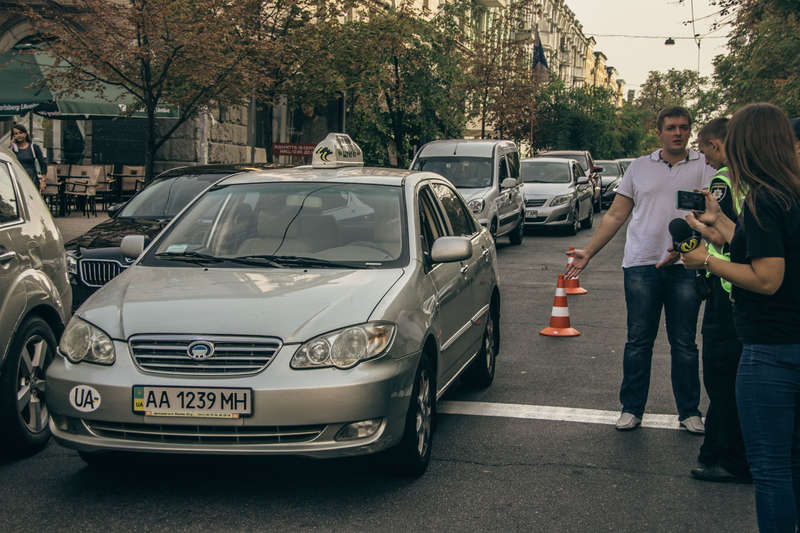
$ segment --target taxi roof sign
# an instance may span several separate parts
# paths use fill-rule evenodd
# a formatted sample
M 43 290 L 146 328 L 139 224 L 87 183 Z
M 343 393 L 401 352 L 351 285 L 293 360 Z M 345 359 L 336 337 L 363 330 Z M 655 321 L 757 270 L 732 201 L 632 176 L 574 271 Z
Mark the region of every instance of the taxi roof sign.
M 359 146 L 351 139 L 349 135 L 341 133 L 330 133 L 315 147 L 312 158 L 312 167 L 317 168 L 334 168 L 354 166 L 363 166 L 363 153 Z

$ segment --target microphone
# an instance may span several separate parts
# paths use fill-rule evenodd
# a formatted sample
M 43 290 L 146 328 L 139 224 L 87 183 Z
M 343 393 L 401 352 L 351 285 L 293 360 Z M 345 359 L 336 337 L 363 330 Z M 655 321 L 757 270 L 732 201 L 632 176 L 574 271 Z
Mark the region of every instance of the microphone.
M 670 221 L 668 228 L 673 240 L 673 250 L 682 253 L 687 253 L 697 248 L 700 242 L 701 235 L 690 227 L 688 223 L 682 218 L 676 218 Z

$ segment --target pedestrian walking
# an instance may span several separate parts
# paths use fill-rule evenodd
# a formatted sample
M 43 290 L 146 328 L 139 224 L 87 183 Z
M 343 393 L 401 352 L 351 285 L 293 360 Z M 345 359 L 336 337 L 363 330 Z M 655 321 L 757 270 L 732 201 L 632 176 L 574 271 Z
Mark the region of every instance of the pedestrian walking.
M 794 149 L 794 139 L 788 117 L 778 108 L 769 103 L 749 104 L 736 112 L 730 121 L 725 146 L 733 191 L 746 192 L 742 213 L 735 225 L 723 214 L 709 192 L 706 198 L 707 212 L 688 216 L 689 223 L 716 242 L 722 239 L 730 243 L 731 263 L 718 258 L 702 245 L 682 257 L 687 268 L 703 269 L 732 283 L 733 314 L 736 330 L 743 347 L 736 383 L 736 399 L 747 456 L 754 482 L 758 525 L 761 532 L 795 532 L 800 512 L 800 402 L 800 243 L 800 167 Z
M 700 153 L 687 148 L 691 127 L 691 117 L 684 107 L 672 107 L 662 110 L 657 119 L 657 133 L 662 147 L 650 154 L 634 160 L 625 172 L 612 204 L 586 248 L 569 253 L 575 258 L 565 273 L 570 277 L 577 277 L 592 259 L 613 237 L 632 214 L 632 219 L 628 226 L 623 263 L 624 282 L 627 313 L 627 338 L 623 358 L 623 378 L 620 390 L 621 414 L 616 424 L 617 430 L 632 430 L 640 425 L 648 396 L 653 348 L 663 307 L 665 312 L 667 332 L 671 348 L 671 382 L 681 425 L 693 433 L 702 434 L 704 430 L 698 407 L 700 396 L 698 350 L 695 340 L 700 301 L 695 284 L 695 274 L 678 265 L 666 265 L 658 269 L 667 259 L 671 238 L 667 228 L 671 220 L 684 214 L 675 207 L 676 190 L 706 189 L 715 172 Z
M 16 156 L 18 160 L 40 192 L 44 191 L 46 184 L 45 177 L 47 170 L 47 161 L 43 154 L 40 146 L 33 143 L 30 135 L 25 127 L 20 124 L 14 124 L 12 128 L 11 142 L 10 147 L 12 151 Z
M 730 299 L 731 283 L 709 272 L 706 275 L 709 296 L 706 301 L 702 324 L 702 351 L 703 381 L 709 400 L 705 423 L 705 436 L 698 458 L 699 466 L 691 470 L 691 475 L 697 479 L 708 481 L 727 482 L 733 481 L 748 482 L 750 478 L 736 405 L 735 388 L 736 378 L 742 347 L 737 337 L 733 321 L 733 311 Z M 743 200 L 743 194 L 735 195 L 731 186 L 724 146 L 727 130 L 728 118 L 721 118 L 710 121 L 698 134 L 698 147 L 709 165 L 717 169 L 717 175 L 712 179 L 709 190 L 720 206 L 723 215 L 733 222 L 738 218 Z M 724 261 L 730 261 L 729 245 L 723 242 L 716 244 L 708 243 L 708 253 Z

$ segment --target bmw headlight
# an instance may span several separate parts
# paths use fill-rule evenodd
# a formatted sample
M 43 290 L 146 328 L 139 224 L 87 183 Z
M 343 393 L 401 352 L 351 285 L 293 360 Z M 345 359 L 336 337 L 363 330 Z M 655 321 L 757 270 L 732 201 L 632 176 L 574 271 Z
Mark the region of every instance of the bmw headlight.
M 291 361 L 291 367 L 297 369 L 329 367 L 333 366 L 342 369 L 350 368 L 365 360 L 377 357 L 385 352 L 391 344 L 396 330 L 396 325 L 385 322 L 371 322 L 363 324 L 352 326 L 324 334 L 314 338 L 303 344 L 295 353 Z
M 562 205 L 567 203 L 571 200 L 572 196 L 571 194 L 565 194 L 567 195 L 562 195 L 554 197 L 550 202 L 550 206 L 557 206 Z
M 58 349 L 60 353 L 73 363 L 86 362 L 108 365 L 114 364 L 115 358 L 115 352 L 112 340 L 106 333 L 89 323 L 74 316 L 69 322 L 61 338 Z
M 66 251 L 66 258 L 67 272 L 71 275 L 78 276 L 78 259 L 74 251 Z
M 469 201 L 468 205 L 470 209 L 473 213 L 480 213 L 484 210 L 485 204 L 484 199 L 474 199 Z

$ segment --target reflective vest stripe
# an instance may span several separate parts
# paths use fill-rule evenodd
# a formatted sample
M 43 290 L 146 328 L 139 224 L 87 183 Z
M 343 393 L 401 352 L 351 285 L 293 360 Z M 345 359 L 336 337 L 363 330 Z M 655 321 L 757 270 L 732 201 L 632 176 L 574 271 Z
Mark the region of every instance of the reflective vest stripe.
M 723 167 L 718 170 L 718 174 L 711 180 L 719 180 L 724 182 L 727 186 L 730 192 L 735 213 L 738 217 L 740 213 L 743 199 L 743 195 L 738 195 L 734 196 L 733 189 L 731 185 L 729 177 L 727 174 L 727 167 Z M 708 252 L 713 256 L 722 260 L 730 262 L 730 254 L 717 249 L 712 243 L 708 242 L 707 245 Z M 720 277 L 721 287 L 729 294 L 731 290 L 731 283 L 727 280 Z M 711 273 L 707 271 L 706 276 L 710 277 Z

